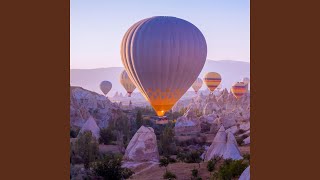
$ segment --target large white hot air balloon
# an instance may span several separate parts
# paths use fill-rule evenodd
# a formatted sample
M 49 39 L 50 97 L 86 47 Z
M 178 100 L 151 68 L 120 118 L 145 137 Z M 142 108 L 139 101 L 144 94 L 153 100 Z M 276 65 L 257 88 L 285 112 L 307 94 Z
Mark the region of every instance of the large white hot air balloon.
M 125 68 L 130 78 L 144 96 L 150 103 L 156 112 L 158 116 L 163 116 L 166 111 L 170 110 L 173 106 L 190 87 L 197 78 L 203 67 L 207 56 L 207 47 L 205 39 L 203 35 L 198 28 L 189 22 L 179 18 L 164 16 L 156 16 L 139 21 L 130 27 L 123 38 L 121 46 L 121 57 Z

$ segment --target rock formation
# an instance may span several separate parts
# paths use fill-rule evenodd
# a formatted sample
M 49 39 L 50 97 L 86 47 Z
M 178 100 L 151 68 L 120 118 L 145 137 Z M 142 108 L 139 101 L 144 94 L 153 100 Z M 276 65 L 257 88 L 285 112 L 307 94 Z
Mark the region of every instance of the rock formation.
M 243 172 L 239 178 L 239 180 L 250 180 L 250 166 L 248 166 Z
M 109 99 L 104 96 L 94 92 L 86 90 L 80 87 L 70 86 L 70 123 L 71 127 L 75 126 L 78 127 L 82 127 L 83 125 L 90 116 L 92 116 L 96 119 L 97 125 L 101 128 L 107 127 L 109 121 L 112 117 L 116 116 L 120 109 L 117 105 L 112 103 Z
M 91 115 L 82 127 L 79 133 L 79 135 L 87 131 L 91 131 L 92 135 L 98 140 L 100 136 L 100 129 L 97 125 L 96 122 L 92 116 Z
M 127 161 L 141 162 L 146 161 L 159 161 L 159 154 L 157 144 L 156 136 L 154 132 L 153 128 L 149 127 L 141 126 L 132 138 L 129 143 L 125 151 L 124 160 Z
M 227 133 L 225 132 L 225 128 L 222 126 L 221 126 L 213 141 L 211 145 L 205 154 L 205 160 L 207 161 L 217 156 L 221 157 L 225 159 L 236 159 L 234 160 L 242 159 L 242 157 L 238 148 L 237 143 L 232 133 Z
M 175 124 L 175 133 L 176 135 L 187 134 L 195 134 L 200 132 L 201 131 L 201 127 L 198 119 L 197 118 L 193 108 L 191 106 L 184 115 L 178 118 Z

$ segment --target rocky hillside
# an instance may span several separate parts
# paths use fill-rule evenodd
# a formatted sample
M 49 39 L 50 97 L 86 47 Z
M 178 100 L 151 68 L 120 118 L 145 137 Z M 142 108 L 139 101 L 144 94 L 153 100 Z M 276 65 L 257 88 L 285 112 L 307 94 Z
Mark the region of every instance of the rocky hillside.
M 88 90 L 81 88 L 82 87 L 70 86 L 70 123 L 71 127 L 75 126 L 78 127 L 82 127 L 85 122 L 89 119 L 90 115 L 97 121 L 97 125 L 101 128 L 107 127 L 109 120 L 113 117 L 117 116 L 120 109 L 116 104 L 112 103 L 109 99 L 104 96 Z
M 80 86 L 92 91 L 100 93 L 99 84 L 101 81 L 106 80 L 110 81 L 113 85 L 113 86 L 108 96 L 114 96 L 117 91 L 121 92 L 125 95 L 126 92 L 119 82 L 119 78 L 121 71 L 125 68 L 121 67 L 111 67 L 107 68 L 87 69 L 70 69 L 70 82 L 72 86 Z M 223 79 L 221 83 L 222 87 L 229 89 L 234 82 L 239 81 L 244 77 L 250 77 L 250 63 L 246 62 L 229 60 L 223 60 L 219 61 L 207 60 L 202 71 L 199 76 L 202 78 L 204 74 L 210 71 L 215 71 L 220 73 Z M 203 90 L 206 89 L 204 85 L 201 89 Z M 139 92 L 136 89 L 135 92 Z

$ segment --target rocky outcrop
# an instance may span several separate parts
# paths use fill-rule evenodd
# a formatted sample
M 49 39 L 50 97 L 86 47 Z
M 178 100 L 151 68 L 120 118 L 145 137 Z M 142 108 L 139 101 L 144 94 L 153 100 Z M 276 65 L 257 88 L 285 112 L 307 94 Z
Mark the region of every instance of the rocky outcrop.
M 243 145 L 247 145 L 250 144 L 250 136 L 246 138 L 243 140 Z
M 75 126 L 82 127 L 88 118 L 91 116 L 96 119 L 97 125 L 101 128 L 107 127 L 109 120 L 113 117 L 118 116 L 120 109 L 117 105 L 112 103 L 109 99 L 104 96 L 94 92 L 86 90 L 80 87 L 70 86 L 70 123 L 71 127 Z
M 205 161 L 207 161 L 215 157 L 216 156 L 222 157 L 224 159 L 236 159 L 234 160 L 242 159 L 242 157 L 238 148 L 237 143 L 232 133 L 227 133 L 225 132 L 225 128 L 222 126 L 221 126 L 212 143 L 208 150 L 206 151 L 205 156 Z
M 242 173 L 240 177 L 239 176 L 239 180 L 250 180 L 250 166 L 248 166 Z
M 175 133 L 176 135 L 187 134 L 195 134 L 200 132 L 201 130 L 201 126 L 199 122 L 200 122 L 196 116 L 194 109 L 191 106 L 183 116 L 178 118 L 175 124 L 175 129 L 174 127 Z
M 141 126 L 132 138 L 129 143 L 125 151 L 124 160 L 127 161 L 141 162 L 146 161 L 159 161 L 159 154 L 157 144 L 156 136 L 154 132 L 153 128 L 149 127 Z
M 79 135 L 87 131 L 90 131 L 94 137 L 98 140 L 100 136 L 100 129 L 97 125 L 96 122 L 92 116 L 89 117 L 89 118 L 82 127 L 79 133 Z

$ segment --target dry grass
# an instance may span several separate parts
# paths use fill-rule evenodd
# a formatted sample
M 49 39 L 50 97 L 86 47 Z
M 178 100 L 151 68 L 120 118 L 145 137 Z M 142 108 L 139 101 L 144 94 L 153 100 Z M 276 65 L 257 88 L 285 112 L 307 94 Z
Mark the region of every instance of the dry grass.
M 170 171 L 176 174 L 178 180 L 190 180 L 191 175 L 191 171 L 194 167 L 199 170 L 199 177 L 201 177 L 205 180 L 205 179 L 209 178 L 209 172 L 206 167 L 208 163 L 204 162 L 200 163 L 200 169 L 198 163 L 182 163 L 178 162 L 180 163 L 169 164 L 168 169 Z M 162 180 L 163 175 L 165 172 L 165 167 L 160 167 L 156 165 L 152 167 L 143 171 L 143 170 L 139 173 L 135 174 L 131 179 L 142 180 Z

